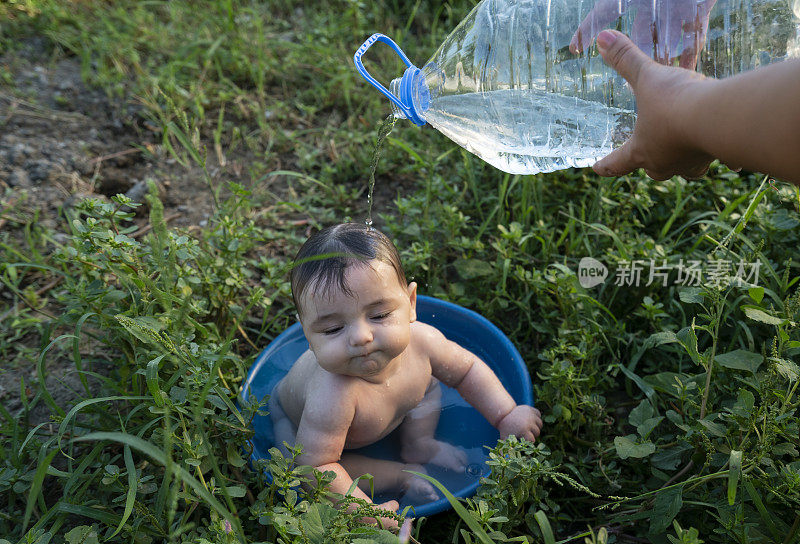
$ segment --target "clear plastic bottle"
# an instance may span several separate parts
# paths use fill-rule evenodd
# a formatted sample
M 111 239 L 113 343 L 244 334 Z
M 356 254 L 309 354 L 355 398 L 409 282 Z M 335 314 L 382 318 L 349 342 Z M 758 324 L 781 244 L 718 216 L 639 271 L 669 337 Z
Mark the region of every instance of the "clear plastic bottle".
M 373 34 L 358 50 L 353 58 L 360 73 L 391 100 L 394 115 L 421 125 L 428 123 L 458 144 L 503 171 L 516 174 L 529 174 L 590 165 L 629 138 L 635 121 L 635 100 L 628 84 L 602 61 L 593 38 L 604 28 L 615 28 L 633 37 L 638 46 L 658 61 L 695 68 L 709 76 L 723 77 L 789 57 L 800 57 L 800 0 L 564 0 L 483 0 L 468 14 L 421 69 L 413 65 L 393 40 L 381 34 Z M 389 91 L 367 73 L 360 58 L 377 40 L 390 45 L 408 67 L 402 77 L 392 80 Z

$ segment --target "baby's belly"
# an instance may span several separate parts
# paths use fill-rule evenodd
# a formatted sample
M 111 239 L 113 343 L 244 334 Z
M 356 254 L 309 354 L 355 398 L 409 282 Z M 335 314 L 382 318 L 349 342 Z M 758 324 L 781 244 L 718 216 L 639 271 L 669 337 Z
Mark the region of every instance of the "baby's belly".
M 396 429 L 403 422 L 403 416 L 394 418 L 378 415 L 377 414 L 373 417 L 357 418 L 361 421 L 354 422 L 349 431 L 345 443 L 345 449 L 357 449 L 374 443 L 382 439 Z

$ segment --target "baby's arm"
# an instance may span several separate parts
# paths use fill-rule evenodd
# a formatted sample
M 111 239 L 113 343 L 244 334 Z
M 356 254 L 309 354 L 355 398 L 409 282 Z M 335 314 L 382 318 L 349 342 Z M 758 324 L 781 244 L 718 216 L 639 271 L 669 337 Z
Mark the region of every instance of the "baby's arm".
M 517 404 L 491 369 L 476 355 L 444 337 L 443 333 L 432 327 L 425 327 L 423 334 L 423 340 L 429 356 L 433 375 L 448 386 L 455 388 L 464 399 L 481 413 L 500 433 L 502 438 L 512 435 L 532 441 L 539 435 L 542 424 L 540 412 L 531 406 Z
M 353 480 L 340 461 L 347 435 L 355 413 L 355 403 L 353 398 L 344 391 L 332 392 L 328 390 L 328 394 L 323 393 L 311 396 L 306 402 L 298 429 L 296 442 L 303 446 L 303 452 L 298 458 L 298 463 L 313 466 L 321 472 L 332 471 L 336 475 L 329 488 L 334 493 L 346 495 L 352 486 L 351 496 L 363 499 L 369 503 L 373 502 L 366 493 L 357 486 L 353 486 Z M 377 505 L 381 508 L 394 512 L 399 508 L 399 503 L 393 500 Z M 381 518 L 380 522 L 383 527 L 390 528 L 397 526 L 397 522 L 390 518 Z
M 345 495 L 352 484 L 352 479 L 345 469 L 339 463 L 349 429 L 355 413 L 355 404 L 344 391 L 340 391 L 337 399 L 332 395 L 323 393 L 308 396 L 298 427 L 296 442 L 302 445 L 303 451 L 298 458 L 298 463 L 312 466 L 321 471 L 332 471 L 337 475 L 330 487 L 331 491 Z M 353 492 L 354 496 L 369 500 L 366 494 L 356 487 Z

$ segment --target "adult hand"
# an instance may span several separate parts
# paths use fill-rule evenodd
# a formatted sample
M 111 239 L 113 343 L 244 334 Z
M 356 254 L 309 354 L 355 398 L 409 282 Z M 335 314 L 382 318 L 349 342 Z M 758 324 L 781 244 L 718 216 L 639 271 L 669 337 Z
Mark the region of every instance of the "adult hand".
M 626 79 L 631 86 L 637 102 L 638 114 L 632 137 L 623 145 L 596 163 L 592 168 L 599 174 L 605 176 L 619 176 L 641 167 L 653 178 L 658 180 L 665 179 L 677 174 L 687 177 L 699 177 L 706 171 L 713 157 L 691 145 L 693 135 L 684 130 L 684 119 L 690 94 L 695 96 L 717 81 L 693 71 L 661 65 L 650 59 L 625 35 L 616 31 L 604 30 L 597 37 L 598 48 L 605 62 Z
M 578 54 L 591 46 L 598 34 L 630 10 L 635 10 L 636 14 L 630 32 L 633 42 L 644 52 L 662 64 L 672 64 L 677 58 L 682 68 L 695 69 L 698 55 L 705 43 L 710 11 L 717 0 L 656 0 L 654 4 L 651 0 L 598 0 L 579 26 L 573 36 L 569 47 L 572 54 Z
M 497 427 L 502 440 L 510 435 L 525 439 L 534 442 L 540 433 L 542 425 L 541 414 L 539 410 L 527 405 L 518 405 L 499 422 Z

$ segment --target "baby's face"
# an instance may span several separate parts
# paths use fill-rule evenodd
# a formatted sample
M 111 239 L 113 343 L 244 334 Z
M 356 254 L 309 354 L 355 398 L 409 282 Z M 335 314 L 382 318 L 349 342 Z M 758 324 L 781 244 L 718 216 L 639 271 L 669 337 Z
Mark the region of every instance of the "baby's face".
M 329 372 L 368 379 L 379 376 L 389 363 L 405 350 L 410 340 L 410 324 L 416 320 L 416 284 L 401 285 L 393 268 L 388 264 L 374 260 L 363 266 L 350 266 L 345 273 L 346 284 L 352 292 L 352 297 L 336 289 L 324 296 L 315 292 L 314 284 L 308 287 L 299 302 L 302 309 L 301 321 L 305 335 L 320 366 Z

